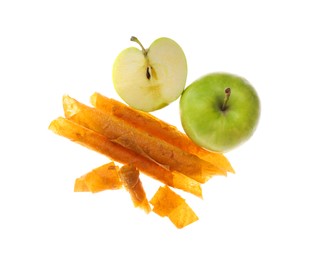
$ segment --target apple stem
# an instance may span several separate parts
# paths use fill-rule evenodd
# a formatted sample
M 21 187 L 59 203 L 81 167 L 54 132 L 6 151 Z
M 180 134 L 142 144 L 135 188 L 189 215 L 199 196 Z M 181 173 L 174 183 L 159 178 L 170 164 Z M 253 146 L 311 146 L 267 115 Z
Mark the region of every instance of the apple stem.
M 137 37 L 133 36 L 130 38 L 130 40 L 139 44 L 142 49 L 144 55 L 146 56 L 147 54 L 147 50 L 146 50 L 138 39 Z
M 222 111 L 225 111 L 227 107 L 227 104 L 231 94 L 231 90 L 229 87 L 225 89 L 225 96 L 223 104 L 221 108 Z
M 138 39 L 137 37 L 133 36 L 130 39 L 130 40 L 139 44 L 145 57 L 147 58 L 148 65 L 147 67 L 146 74 L 147 79 L 150 80 L 151 78 L 151 77 L 155 76 L 155 73 L 153 69 L 149 64 L 149 62 L 147 56 L 147 54 L 148 50 L 144 48 L 144 47 Z

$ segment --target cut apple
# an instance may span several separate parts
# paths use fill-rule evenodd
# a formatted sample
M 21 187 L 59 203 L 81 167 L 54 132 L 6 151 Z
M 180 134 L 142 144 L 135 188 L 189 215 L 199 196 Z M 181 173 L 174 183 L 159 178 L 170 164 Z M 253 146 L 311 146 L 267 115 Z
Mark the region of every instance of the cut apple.
M 166 106 L 178 98 L 183 91 L 186 84 L 187 72 L 187 63 L 185 55 L 180 46 L 174 41 L 168 38 L 160 38 L 153 42 L 149 49 L 145 49 L 136 37 L 132 37 L 131 40 L 136 42 L 140 45 L 142 50 L 132 47 L 126 49 L 119 54 L 114 63 L 113 68 L 113 81 L 115 89 L 121 98 L 130 106 L 137 109 L 150 112 Z

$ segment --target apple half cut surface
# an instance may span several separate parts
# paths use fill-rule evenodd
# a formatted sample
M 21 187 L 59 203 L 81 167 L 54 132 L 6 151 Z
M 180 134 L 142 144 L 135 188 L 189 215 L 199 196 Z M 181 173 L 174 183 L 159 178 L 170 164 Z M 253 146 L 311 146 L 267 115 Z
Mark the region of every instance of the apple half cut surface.
M 141 49 L 130 47 L 122 51 L 115 60 L 113 67 L 113 83 L 116 91 L 123 100 L 130 106 L 136 109 L 148 112 L 154 111 L 166 106 L 177 99 L 181 94 L 185 88 L 187 75 L 187 63 L 185 55 L 181 47 L 173 40 L 165 37 L 155 40 L 147 50 L 136 37 L 131 37 L 131 40 L 139 44 Z
M 257 92 L 247 80 L 241 77 L 227 73 L 211 73 L 200 78 L 187 87 L 183 93 L 180 100 L 180 110 L 181 122 L 185 132 L 195 143 L 211 151 L 224 152 L 230 151 L 246 141 L 253 135 L 257 126 L 260 115 L 260 101 Z

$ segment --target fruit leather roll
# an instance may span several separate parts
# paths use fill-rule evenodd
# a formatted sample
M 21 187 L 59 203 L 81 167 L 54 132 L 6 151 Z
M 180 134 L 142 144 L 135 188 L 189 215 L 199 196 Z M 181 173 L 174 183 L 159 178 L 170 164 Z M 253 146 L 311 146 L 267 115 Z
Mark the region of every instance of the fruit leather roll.
M 142 209 L 147 213 L 151 212 L 151 208 L 150 206 L 144 190 L 141 182 L 139 176 L 140 174 L 138 170 L 134 165 L 135 164 L 127 164 L 123 166 L 122 166 L 119 171 L 118 173 L 121 180 L 125 188 L 129 193 L 133 202 L 134 206 Z

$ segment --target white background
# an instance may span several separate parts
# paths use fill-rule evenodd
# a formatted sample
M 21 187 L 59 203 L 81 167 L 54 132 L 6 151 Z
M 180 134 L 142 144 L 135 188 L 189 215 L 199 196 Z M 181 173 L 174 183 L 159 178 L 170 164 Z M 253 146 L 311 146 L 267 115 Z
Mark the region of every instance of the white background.
M 320 228 L 319 117 L 318 95 L 320 70 L 319 7 L 316 1 L 230 1 L 165 1 L 69 1 L 8 1 L 0 2 L 0 111 L 1 115 L 0 142 L 1 157 L 0 162 L 0 259 L 186 259 L 293 259 L 320 259 Z M 132 206 L 129 196 L 124 190 L 105 192 L 94 195 L 73 193 L 74 179 L 109 160 L 105 157 L 71 142 L 48 131 L 49 122 L 62 114 L 61 100 L 62 94 L 68 94 L 85 103 L 89 103 L 89 96 L 95 91 L 119 99 L 112 86 L 111 72 L 114 59 L 121 50 L 135 44 L 128 41 L 133 34 L 147 46 L 160 36 L 170 37 L 179 43 L 187 56 L 189 70 L 187 84 L 208 72 L 225 71 L 244 76 L 257 88 L 262 104 L 261 122 L 253 138 L 241 147 L 226 154 L 238 173 L 213 179 L 203 186 L 204 199 L 201 200 L 183 192 L 179 192 L 200 217 L 199 221 L 181 230 L 177 230 L 168 219 L 164 219 L 152 213 L 148 215 Z M 177 101 L 154 114 L 181 129 Z M 161 184 L 142 175 L 142 179 L 149 199 Z

